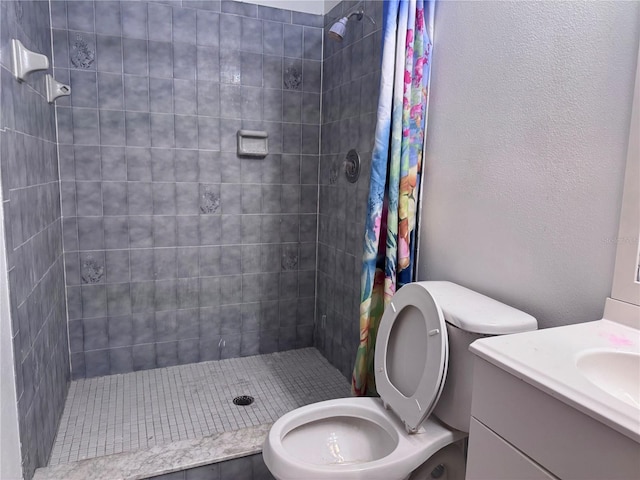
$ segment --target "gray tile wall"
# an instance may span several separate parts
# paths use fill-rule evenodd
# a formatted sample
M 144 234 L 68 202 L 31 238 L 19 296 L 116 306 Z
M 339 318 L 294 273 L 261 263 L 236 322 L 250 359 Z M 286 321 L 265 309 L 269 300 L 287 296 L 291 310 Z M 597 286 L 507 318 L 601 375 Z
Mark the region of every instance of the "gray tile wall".
M 373 146 L 380 73 L 382 13 L 382 2 L 378 1 L 341 2 L 325 16 L 325 43 L 323 67 L 323 90 L 318 249 L 318 280 L 315 345 L 346 377 L 350 379 L 359 339 L 359 310 L 361 262 L 365 219 L 369 184 L 371 154 Z M 375 20 L 375 25 L 366 19 L 359 22 L 353 20 L 348 23 L 347 34 L 342 44 L 328 39 L 326 35 L 334 21 L 362 5 Z M 360 153 L 362 168 L 358 182 L 353 184 L 347 182 L 342 165 L 348 151 L 354 148 Z
M 264 462 L 262 454 L 255 454 L 200 467 L 180 471 L 153 477 L 149 480 L 273 480 L 274 478 L 269 471 Z
M 2 181 L 2 207 L 4 211 L 13 342 L 23 471 L 24 478 L 30 479 L 36 467 L 46 465 L 49 457 L 69 386 L 69 365 L 63 269 L 61 216 L 57 158 L 56 153 L 54 108 L 47 103 L 44 94 L 44 72 L 30 74 L 24 83 L 16 82 L 11 75 L 10 39 L 20 39 L 26 47 L 51 57 L 48 2 L 38 1 L 2 1 L 0 6 L 0 174 Z
M 72 96 L 57 102 L 65 261 L 72 371 L 73 378 L 87 377 L 308 346 L 313 344 L 323 17 L 235 2 L 184 2 L 53 1 L 52 14 L 56 79 L 71 84 Z M 237 129 L 267 130 L 270 153 L 264 160 L 238 159 L 235 153 Z

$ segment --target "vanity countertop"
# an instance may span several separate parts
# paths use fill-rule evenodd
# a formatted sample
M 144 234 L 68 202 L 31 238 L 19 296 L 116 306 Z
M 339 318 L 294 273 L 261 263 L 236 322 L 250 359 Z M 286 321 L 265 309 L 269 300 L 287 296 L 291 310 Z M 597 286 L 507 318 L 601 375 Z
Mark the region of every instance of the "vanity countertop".
M 509 335 L 491 337 L 478 340 L 471 345 L 470 350 L 481 358 L 619 432 L 640 444 L 640 405 L 633 405 L 609 394 L 588 380 L 578 368 L 577 364 L 580 357 L 593 352 L 609 352 L 640 355 L 640 330 L 605 319 L 596 321 Z M 633 360 L 630 375 L 640 378 L 640 362 Z

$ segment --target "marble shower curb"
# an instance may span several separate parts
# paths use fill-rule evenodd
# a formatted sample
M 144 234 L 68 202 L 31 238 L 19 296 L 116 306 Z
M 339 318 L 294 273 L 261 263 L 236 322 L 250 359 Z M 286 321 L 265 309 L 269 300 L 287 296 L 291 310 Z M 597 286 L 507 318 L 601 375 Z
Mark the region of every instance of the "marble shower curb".
M 212 435 L 198 439 L 185 440 L 162 445 L 157 445 L 147 449 L 93 458 L 70 463 L 37 469 L 32 480 L 138 480 L 237 458 L 261 452 L 263 443 L 272 423 Z

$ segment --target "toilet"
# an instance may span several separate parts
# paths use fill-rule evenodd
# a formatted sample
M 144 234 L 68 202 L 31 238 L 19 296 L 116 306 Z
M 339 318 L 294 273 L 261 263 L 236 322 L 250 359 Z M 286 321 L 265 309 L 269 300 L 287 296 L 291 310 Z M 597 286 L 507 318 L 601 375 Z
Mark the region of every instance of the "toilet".
M 420 479 L 463 480 L 465 473 L 465 458 L 461 442 L 468 434 L 470 418 L 473 360 L 468 348 L 473 341 L 482 337 L 523 332 L 537 329 L 537 321 L 532 316 L 456 284 L 448 282 L 431 281 L 408 284 L 398 290 L 385 310 L 378 329 L 374 359 L 376 385 L 380 398 L 366 397 L 334 399 L 305 406 L 285 414 L 273 424 L 263 446 L 264 462 L 277 480 L 347 480 L 352 479 L 385 480 Z

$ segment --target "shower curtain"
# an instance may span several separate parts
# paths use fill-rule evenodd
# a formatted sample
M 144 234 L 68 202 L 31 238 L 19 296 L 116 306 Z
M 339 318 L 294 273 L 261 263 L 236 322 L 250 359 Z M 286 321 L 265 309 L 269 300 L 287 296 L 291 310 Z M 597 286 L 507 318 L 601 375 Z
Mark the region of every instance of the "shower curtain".
M 360 316 L 360 340 L 352 380 L 352 392 L 357 396 L 376 395 L 375 380 L 373 369 L 375 344 L 378 325 L 384 311 L 395 291 L 403 285 L 412 281 L 414 269 L 415 231 L 422 158 L 425 134 L 432 44 L 434 2 L 418 0 L 385 0 L 382 55 L 382 67 L 374 149 L 372 157 L 370 188 L 368 201 L 362 266 Z

